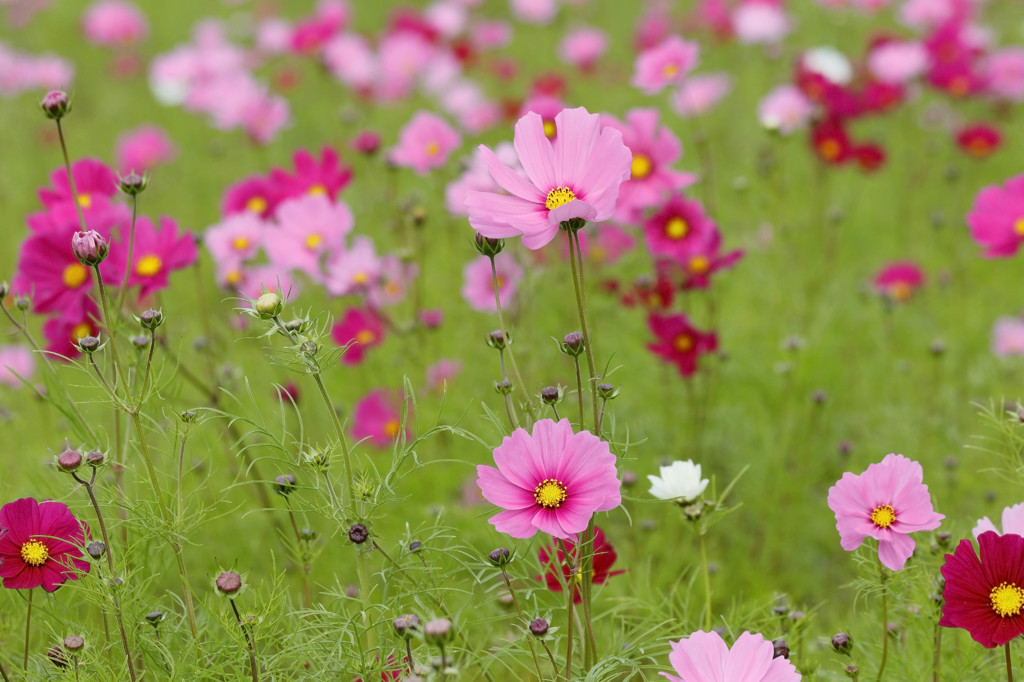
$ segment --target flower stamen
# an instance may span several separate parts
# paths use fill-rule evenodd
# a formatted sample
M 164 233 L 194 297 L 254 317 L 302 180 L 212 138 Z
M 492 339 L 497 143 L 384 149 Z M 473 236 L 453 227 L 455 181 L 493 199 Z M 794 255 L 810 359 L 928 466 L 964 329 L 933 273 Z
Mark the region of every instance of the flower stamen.
M 534 496 L 537 503 L 541 506 L 548 509 L 557 509 L 564 503 L 567 497 L 567 489 L 563 483 L 555 479 L 545 479 L 536 486 Z
M 21 557 L 26 564 L 35 567 L 41 566 L 46 562 L 49 557 L 49 552 L 47 546 L 38 540 L 30 540 L 22 545 L 20 549 Z
M 880 505 L 873 510 L 870 517 L 872 523 L 879 528 L 889 528 L 896 521 L 896 517 L 893 506 L 886 504 Z
M 546 197 L 545 206 L 549 211 L 571 202 L 577 198 L 573 191 L 567 187 L 560 186 L 550 190 Z
M 1005 618 L 1019 615 L 1024 608 L 1024 590 L 1015 584 L 1003 582 L 991 590 L 990 595 L 990 600 L 991 606 L 994 612 L 1001 617 Z

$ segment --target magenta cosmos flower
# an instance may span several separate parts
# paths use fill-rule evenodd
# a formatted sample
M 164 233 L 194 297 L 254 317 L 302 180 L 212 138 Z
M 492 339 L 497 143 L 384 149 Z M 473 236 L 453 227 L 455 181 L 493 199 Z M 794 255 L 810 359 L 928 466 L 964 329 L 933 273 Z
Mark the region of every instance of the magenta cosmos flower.
M 915 542 L 908 534 L 916 531 L 937 529 L 944 516 L 933 511 L 927 486 L 923 484 L 923 470 L 920 464 L 899 454 L 889 454 L 879 463 L 871 464 L 863 474 L 858 475 L 848 472 L 829 490 L 828 503 L 835 515 L 843 549 L 850 551 L 857 549 L 868 536 L 879 540 L 878 555 L 882 564 L 894 571 L 902 570 L 907 560 L 914 552 Z
M 0 507 L 0 576 L 6 589 L 29 589 L 40 586 L 47 592 L 54 592 L 64 581 L 77 579 L 79 573 L 88 573 L 91 565 L 83 557 L 81 550 L 87 536 L 86 528 L 63 503 L 47 500 L 40 503 L 32 498 L 23 498 Z
M 336 343 L 347 348 L 341 359 L 342 363 L 348 365 L 360 364 L 368 350 L 381 344 L 385 337 L 385 326 L 380 317 L 370 309 L 356 308 L 349 308 L 343 317 L 332 329 L 332 336 Z
M 1024 237 L 1024 173 L 1007 180 L 1003 186 L 995 185 L 984 188 L 976 197 L 971 210 L 967 216 L 967 222 L 973 239 L 985 248 L 984 257 L 1007 257 L 1015 255 Z
M 681 84 L 686 76 L 697 65 L 699 50 L 697 43 L 684 41 L 681 37 L 673 35 L 668 37 L 656 46 L 642 51 L 635 61 L 634 72 L 631 83 L 646 94 L 651 95 L 656 94 L 667 86 Z
M 945 582 L 943 593 L 944 602 L 940 626 L 966 629 L 975 641 L 988 648 L 1000 646 L 1024 634 L 1024 537 L 1014 534 L 999 535 L 989 530 L 978 537 L 979 555 L 975 555 L 971 540 L 963 539 L 952 554 L 947 554 L 941 572 Z
M 557 422 L 545 418 L 535 423 L 531 434 L 520 428 L 515 430 L 493 453 L 497 468 L 479 464 L 477 482 L 485 499 L 505 510 L 490 518 L 490 522 L 498 530 L 516 538 L 530 538 L 539 530 L 557 538 L 574 540 L 577 533 L 585 531 L 594 512 L 614 510 L 621 502 L 620 485 L 615 466 L 615 459 L 607 443 L 586 430 L 575 434 L 567 418 Z
M 698 370 L 698 360 L 701 355 L 716 352 L 718 345 L 717 335 L 713 332 L 702 332 L 692 325 L 685 314 L 662 315 L 653 312 L 648 318 L 648 327 L 657 336 L 657 341 L 647 345 L 648 349 L 663 360 L 675 365 L 682 377 L 692 376 Z
M 679 677 L 664 672 L 659 674 L 675 682 L 793 682 L 803 679 L 791 662 L 783 657 L 774 658 L 774 646 L 760 634 L 742 633 L 730 650 L 718 633 L 698 631 L 677 642 L 670 642 L 672 649 L 668 659 Z
M 401 396 L 381 388 L 371 392 L 358 402 L 353 409 L 353 418 L 352 435 L 359 440 L 367 440 L 376 447 L 384 448 L 392 445 L 402 432 Z M 411 435 L 407 427 L 405 433 L 406 439 Z
M 530 249 L 538 249 L 549 243 L 556 235 L 562 222 L 577 218 L 589 221 L 602 221 L 613 217 L 620 184 L 630 177 L 632 156 L 619 131 L 601 126 L 601 117 L 582 108 L 562 110 L 555 118 L 556 138 L 548 140 L 542 118 L 537 113 L 528 113 L 516 123 L 514 146 L 527 178 L 521 176 L 500 162 L 493 152 L 481 145 L 480 152 L 496 184 L 509 195 L 478 191 L 469 192 L 466 202 L 471 226 L 486 237 L 501 238 L 523 235 L 523 245 Z

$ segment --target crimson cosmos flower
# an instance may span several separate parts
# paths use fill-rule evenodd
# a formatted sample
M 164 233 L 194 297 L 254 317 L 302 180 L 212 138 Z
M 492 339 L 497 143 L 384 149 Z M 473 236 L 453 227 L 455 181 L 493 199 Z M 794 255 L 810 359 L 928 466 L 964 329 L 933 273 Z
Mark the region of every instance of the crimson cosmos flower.
M 77 579 L 79 573 L 88 573 L 91 565 L 83 556 L 80 548 L 88 535 L 87 527 L 73 515 L 65 504 L 49 500 L 38 502 L 32 498 L 23 498 L 0 507 L 0 576 L 6 589 L 30 589 L 41 585 L 46 592 L 54 592 L 64 581 Z

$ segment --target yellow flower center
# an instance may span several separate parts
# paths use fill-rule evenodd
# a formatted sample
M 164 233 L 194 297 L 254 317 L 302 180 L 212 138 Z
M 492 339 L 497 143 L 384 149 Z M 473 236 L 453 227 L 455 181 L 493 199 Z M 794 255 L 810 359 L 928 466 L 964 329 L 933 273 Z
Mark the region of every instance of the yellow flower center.
M 1013 228 L 1015 233 L 1020 236 L 1024 238 L 1024 216 L 1015 221 Z
M 875 526 L 879 528 L 889 528 L 895 522 L 896 518 L 894 510 L 891 505 L 886 504 L 876 507 L 871 513 L 870 519 Z
M 313 185 L 307 190 L 309 195 L 319 196 L 326 195 L 327 191 L 325 187 L 321 184 L 318 183 Z
M 606 261 L 608 257 L 608 254 L 606 249 L 599 245 L 595 245 L 590 248 L 589 254 L 591 261 L 598 263 L 602 263 Z
M 67 265 L 63 272 L 63 283 L 70 289 L 76 289 L 83 285 L 88 278 L 88 271 L 86 267 L 78 262 Z
M 908 284 L 904 282 L 897 282 L 889 287 L 889 294 L 893 300 L 902 302 L 908 300 L 911 296 L 913 292 L 913 288 Z
M 990 598 L 991 606 L 994 612 L 1003 618 L 1017 616 L 1024 608 L 1024 591 L 1015 584 L 1003 582 L 998 586 L 993 588 L 990 593 Z
M 663 74 L 665 78 L 672 78 L 679 72 L 679 68 L 677 64 L 673 63 L 667 63 L 663 68 Z
M 841 150 L 841 146 L 839 142 L 830 138 L 828 138 L 821 141 L 818 146 L 819 152 L 824 159 L 831 161 L 839 157 Z
M 245 206 L 247 210 L 256 213 L 261 214 L 267 210 L 268 204 L 264 198 L 259 196 L 253 196 L 247 201 Z
M 49 554 L 47 546 L 36 540 L 30 540 L 22 545 L 20 549 L 20 554 L 24 562 L 29 565 L 35 567 L 42 566 L 49 559 Z
M 647 178 L 653 169 L 653 165 L 650 158 L 643 154 L 634 154 L 631 165 L 631 179 L 637 180 Z
M 365 284 L 369 282 L 369 276 L 364 272 L 357 272 L 353 277 L 353 282 L 360 285 Z
M 91 199 L 91 195 L 86 193 L 82 193 L 78 195 L 78 200 L 79 206 L 83 209 L 90 209 L 92 201 Z
M 401 293 L 402 289 L 401 284 L 397 281 L 394 280 L 387 282 L 384 286 L 385 291 L 389 294 L 394 295 Z
M 427 145 L 426 149 L 428 156 L 436 156 L 440 151 L 440 146 L 435 142 L 431 142 Z
M 355 340 L 360 344 L 368 344 L 373 343 L 376 339 L 376 335 L 372 330 L 364 329 L 357 333 Z
M 305 241 L 307 248 L 311 250 L 315 250 L 322 240 L 321 235 L 315 233 L 309 235 Z
M 401 426 L 399 420 L 395 419 L 390 419 L 385 423 L 384 428 L 385 433 L 391 438 L 395 438 L 399 433 Z
M 967 146 L 967 151 L 972 155 L 976 157 L 982 157 L 987 155 L 992 151 L 992 147 L 988 141 L 979 137 L 977 137 L 970 140 Z
M 556 135 L 557 131 L 556 126 L 554 120 L 543 120 L 543 127 L 544 133 L 547 139 L 553 139 Z
M 226 283 L 230 285 L 234 285 L 240 282 L 243 276 L 241 271 L 237 270 L 232 270 L 227 273 L 225 279 Z
M 82 322 L 72 328 L 71 341 L 77 343 L 80 339 L 90 335 L 92 328 L 88 322 Z
M 545 479 L 536 486 L 534 496 L 537 503 L 541 506 L 548 509 L 557 509 L 564 503 L 567 497 L 567 491 L 564 484 L 554 479 Z
M 708 258 L 704 256 L 695 256 L 690 259 L 688 265 L 691 272 L 695 274 L 704 274 L 708 272 L 710 268 L 710 262 Z
M 677 240 L 684 238 L 689 233 L 689 226 L 686 220 L 677 216 L 672 218 L 666 223 L 665 232 L 670 239 Z
M 694 346 L 694 342 L 692 338 L 689 334 L 684 333 L 677 336 L 676 337 L 673 344 L 676 350 L 683 353 L 691 351 Z
M 546 197 L 545 206 L 549 211 L 573 201 L 577 198 L 573 191 L 567 187 L 560 186 L 550 190 Z
M 136 273 L 141 276 L 145 276 L 149 277 L 158 274 L 162 268 L 162 261 L 157 255 L 148 255 L 140 259 L 136 267 Z
M 243 251 L 248 248 L 250 243 L 249 239 L 243 236 L 238 236 L 233 240 L 232 245 L 233 248 L 238 251 Z

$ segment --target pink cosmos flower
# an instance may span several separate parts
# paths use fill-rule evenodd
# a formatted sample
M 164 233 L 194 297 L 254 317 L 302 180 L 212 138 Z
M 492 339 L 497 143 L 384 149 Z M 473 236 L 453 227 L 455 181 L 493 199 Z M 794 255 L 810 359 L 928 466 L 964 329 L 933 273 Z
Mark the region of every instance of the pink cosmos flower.
M 147 36 L 149 28 L 148 23 L 144 15 L 134 4 L 120 0 L 100 0 L 87 8 L 82 18 L 82 25 L 86 40 L 94 44 L 104 46 L 123 47 L 136 44 Z
M 605 224 L 597 227 L 593 236 L 586 232 L 579 232 L 581 252 L 588 260 L 596 265 L 611 265 L 618 261 L 623 255 L 635 246 L 636 240 L 630 233 L 612 224 Z M 563 257 L 568 259 L 568 250 L 567 245 Z
M 894 571 L 902 570 L 915 549 L 915 543 L 908 533 L 938 528 L 944 515 L 934 512 L 927 487 L 923 482 L 923 469 L 919 463 L 898 454 L 889 454 L 879 463 L 871 464 L 865 472 L 859 475 L 848 472 L 829 490 L 828 503 L 835 515 L 843 549 L 850 551 L 857 549 L 868 536 L 878 540 L 878 554 L 881 564 Z
M 527 23 L 545 25 L 552 21 L 558 9 L 558 0 L 510 0 L 511 9 L 513 14 L 517 20 Z
M 1024 49 L 1013 47 L 992 51 L 981 60 L 980 68 L 988 90 L 997 96 L 1011 101 L 1018 102 L 1024 100 Z
M 84 336 L 98 336 L 100 331 L 95 321 L 101 319 L 101 314 L 91 299 L 85 299 L 84 308 L 62 311 L 60 315 L 50 318 L 43 324 L 42 333 L 47 343 L 45 350 L 49 357 L 61 360 L 67 360 L 79 355 L 76 345 Z
M 883 83 L 897 85 L 906 83 L 920 75 L 928 68 L 930 58 L 927 51 L 923 45 L 914 41 L 900 42 L 893 41 L 884 43 L 872 49 L 868 56 L 867 64 L 870 72 L 878 80 Z
M 354 219 L 348 206 L 342 201 L 332 202 L 323 194 L 306 194 L 281 203 L 277 209 L 278 228 L 273 231 L 273 245 L 267 251 L 271 261 L 278 265 L 300 270 L 315 279 L 319 279 L 322 264 L 327 255 L 344 250 L 345 237 L 353 227 Z
M 400 403 L 401 397 L 384 389 L 378 389 L 371 392 L 355 405 L 352 416 L 353 420 L 352 435 L 357 440 L 367 440 L 376 447 L 384 448 L 392 445 L 402 432 Z M 404 436 L 409 439 L 410 433 L 407 425 Z
M 0 346 L 0 383 L 16 389 L 22 385 L 22 379 L 30 380 L 35 367 L 35 356 L 30 348 L 18 345 Z
M 998 529 L 992 521 L 986 516 L 980 519 L 971 531 L 976 540 L 982 533 L 990 531 L 1001 534 L 1012 534 L 1024 536 L 1024 503 L 1020 503 L 1009 507 L 1004 508 L 1001 518 L 1002 532 Z
M 718 632 L 698 631 L 677 642 L 670 642 L 672 649 L 668 659 L 679 677 L 663 672 L 659 674 L 674 682 L 797 682 L 803 678 L 790 661 L 784 657 L 774 658 L 774 645 L 760 634 L 743 632 L 730 650 Z
M 733 29 L 738 40 L 743 43 L 754 44 L 768 44 L 780 42 L 792 29 L 790 21 L 783 8 L 779 5 L 762 2 L 745 2 L 734 9 L 731 16 Z
M 383 264 L 382 259 L 378 257 L 372 239 L 363 235 L 353 238 L 351 248 L 335 254 L 328 260 L 325 270 L 325 287 L 331 296 L 341 296 L 356 293 L 365 293 L 376 285 L 381 275 Z
M 464 299 L 473 310 L 484 312 L 497 312 L 490 261 L 487 257 L 479 256 L 464 267 L 464 282 L 461 292 Z M 498 291 L 502 308 L 506 310 L 513 306 L 518 283 L 523 275 L 523 270 L 511 255 L 500 253 L 495 258 L 495 268 L 497 275 Z
M 373 310 L 358 308 L 349 308 L 343 317 L 332 329 L 332 337 L 339 346 L 348 347 L 341 359 L 342 363 L 352 365 L 361 363 L 367 350 L 381 344 L 385 336 L 385 327 L 379 316 Z
M 246 212 L 229 215 L 218 224 L 210 227 L 205 231 L 204 242 L 215 261 L 226 262 L 247 260 L 253 257 L 263 244 L 267 225 L 257 214 Z
M 346 3 L 339 0 L 322 0 L 318 4 L 314 15 L 298 22 L 294 28 L 291 36 L 290 47 L 296 54 L 305 54 L 316 53 L 331 36 L 343 29 L 349 19 L 350 9 Z
M 657 338 L 656 342 L 647 344 L 648 349 L 663 360 L 675 365 L 681 377 L 690 377 L 698 371 L 698 360 L 701 355 L 716 352 L 718 345 L 717 335 L 713 332 L 703 332 L 693 326 L 685 314 L 664 315 L 653 313 L 648 316 L 648 327 Z
M 462 362 L 457 360 L 453 360 L 442 358 L 426 368 L 426 383 L 428 388 L 433 392 L 439 392 L 445 388 L 447 384 L 460 374 L 462 370 Z
M 281 200 L 308 195 L 322 195 L 332 200 L 336 198 L 337 194 L 347 186 L 351 179 L 352 173 L 350 168 L 341 164 L 338 153 L 334 149 L 325 146 L 321 149 L 319 161 L 308 150 L 300 149 L 293 154 L 293 161 L 295 169 L 294 175 L 281 168 L 274 168 L 270 174 L 271 185 L 276 191 Z
M 593 27 L 580 27 L 569 32 L 559 45 L 559 55 L 562 60 L 584 71 L 590 71 L 607 50 L 608 38 L 604 31 Z
M 481 149 L 477 148 L 468 162 L 464 161 L 465 170 L 461 176 L 449 183 L 445 190 L 446 206 L 451 214 L 457 216 L 468 216 L 468 209 L 466 205 L 466 200 L 470 191 L 483 191 L 501 193 L 502 189 L 495 183 L 488 170 Z M 501 142 L 495 148 L 494 153 L 504 165 L 512 167 L 519 174 L 526 178 L 525 173 L 519 165 L 515 150 L 512 144 L 508 142 Z
M 33 312 L 55 312 L 63 314 L 77 315 L 87 303 L 89 294 L 93 287 L 93 275 L 91 269 L 79 262 L 72 250 L 72 238 L 78 231 L 77 223 L 68 221 L 49 230 L 33 232 L 22 244 L 15 275 L 11 284 L 11 292 L 31 296 Z
M 971 211 L 966 215 L 972 238 L 986 249 L 983 255 L 988 258 L 1014 256 L 1024 238 L 1024 173 L 1006 180 L 1004 186 L 994 185 L 986 187 L 976 196 Z
M 897 302 L 903 302 L 909 299 L 917 289 L 924 285 L 926 278 L 924 273 L 919 266 L 911 261 L 891 263 L 881 270 L 874 279 L 874 285 L 877 291 Z
M 999 357 L 1006 357 L 1018 355 L 1024 355 L 1024 318 L 1019 316 L 1015 317 L 1004 316 L 999 318 L 993 327 L 992 334 L 992 352 Z
M 788 134 L 804 126 L 813 112 L 813 104 L 797 86 L 790 84 L 785 84 L 774 89 L 760 102 L 758 109 L 758 114 L 761 125 L 770 130 Z
M 389 160 L 398 166 L 411 168 L 421 175 L 426 175 L 430 170 L 444 165 L 452 151 L 461 144 L 461 136 L 443 119 L 427 111 L 419 111 L 401 131 L 399 143 L 389 154 Z
M 414 262 L 407 262 L 393 255 L 385 255 L 380 260 L 380 266 L 378 275 L 373 283 L 366 292 L 367 303 L 372 307 L 378 309 L 400 303 L 405 297 L 411 284 L 419 274 L 419 266 Z
M 629 180 L 620 185 L 618 201 L 616 207 L 616 218 L 621 221 L 631 223 L 639 220 L 643 210 L 654 206 L 664 199 L 665 195 L 693 184 L 697 178 L 692 174 L 674 170 L 670 167 L 682 157 L 682 147 L 678 139 L 667 126 L 659 125 L 659 111 L 653 108 L 631 109 L 626 115 L 626 121 L 622 122 L 610 116 L 601 117 L 603 126 L 619 130 L 622 135 L 622 141 L 631 152 L 632 158 Z
M 177 149 L 165 131 L 157 125 L 145 125 L 125 133 L 118 138 L 115 154 L 117 161 L 117 165 L 123 175 L 133 171 L 141 175 L 157 166 L 171 161 L 177 154 Z
M 530 249 L 538 249 L 550 242 L 557 234 L 561 223 L 576 218 L 597 222 L 613 217 L 620 184 L 630 175 L 631 156 L 619 131 L 601 126 L 600 116 L 579 108 L 563 110 L 556 118 L 557 137 L 552 142 L 546 137 L 541 117 L 534 113 L 526 114 L 516 125 L 514 145 L 528 179 L 524 179 L 502 163 L 489 149 L 481 146 L 481 152 L 494 181 L 511 195 L 470 191 L 466 202 L 471 226 L 486 237 L 501 238 L 523 234 L 523 245 Z
M 187 231 L 180 232 L 177 223 L 169 217 L 160 217 L 160 228 L 156 229 L 148 217 L 142 216 L 137 219 L 132 265 L 128 278 L 128 286 L 140 286 L 139 297 L 143 298 L 167 288 L 170 273 L 193 265 L 198 257 L 195 237 Z M 127 241 L 125 236 L 103 264 L 104 280 L 119 282 L 123 281 L 128 255 Z
M 358 34 L 346 33 L 335 36 L 322 47 L 321 58 L 329 71 L 339 81 L 359 93 L 367 94 L 372 91 L 378 72 L 377 58 L 368 40 Z
M 41 586 L 45 592 L 52 592 L 68 580 L 77 580 L 80 574 L 89 573 L 91 566 L 80 551 L 89 535 L 87 527 L 74 516 L 65 504 L 50 500 L 39 502 L 32 498 L 23 498 L 0 507 L 0 576 L 6 589 L 30 589 Z
M 513 33 L 512 27 L 508 22 L 498 19 L 489 19 L 477 18 L 473 23 L 470 30 L 470 39 L 474 48 L 481 51 L 495 50 L 507 46 L 511 41 Z
M 72 163 L 72 175 L 78 195 L 78 202 L 84 213 L 88 226 L 93 227 L 88 221 L 91 209 L 101 208 L 115 196 L 118 190 L 118 179 L 115 173 L 100 160 L 85 158 Z M 69 206 L 74 208 L 74 199 L 65 168 L 61 167 L 52 172 L 50 178 L 52 188 L 40 188 L 38 192 L 40 200 L 46 208 L 51 209 Z
M 278 204 L 282 199 L 277 183 L 261 176 L 250 176 L 231 185 L 226 189 L 222 202 L 221 211 L 227 216 L 238 213 L 251 212 L 263 218 L 268 218 L 273 215 Z
M 652 256 L 656 258 L 670 258 L 683 264 L 690 252 L 685 246 L 705 239 L 717 229 L 714 223 L 706 214 L 701 203 L 696 200 L 688 200 L 679 195 L 674 195 L 655 213 L 644 222 L 645 241 Z
M 645 50 L 639 54 L 636 60 L 631 84 L 650 96 L 656 94 L 669 85 L 680 85 L 686 76 L 697 64 L 700 47 L 695 43 L 685 41 L 678 36 L 673 35 L 668 37 L 656 46 Z
M 516 538 L 530 538 L 539 530 L 560 539 L 571 540 L 586 529 L 594 512 L 612 510 L 621 504 L 620 485 L 615 466 L 616 460 L 607 443 L 587 431 L 574 433 L 568 420 L 543 419 L 534 423 L 532 434 L 519 427 L 492 452 L 497 468 L 479 464 L 477 482 L 485 499 L 505 510 L 488 519 L 496 529 Z
M 531 111 L 541 116 L 546 137 L 553 140 L 557 134 L 557 127 L 554 120 L 560 112 L 567 107 L 559 96 L 545 93 L 537 93 L 524 100 L 519 108 L 519 117 L 524 116 Z
M 686 79 L 672 97 L 671 104 L 674 111 L 684 118 L 700 115 L 708 112 L 724 97 L 732 90 L 732 78 L 727 72 L 701 75 L 693 75 Z

